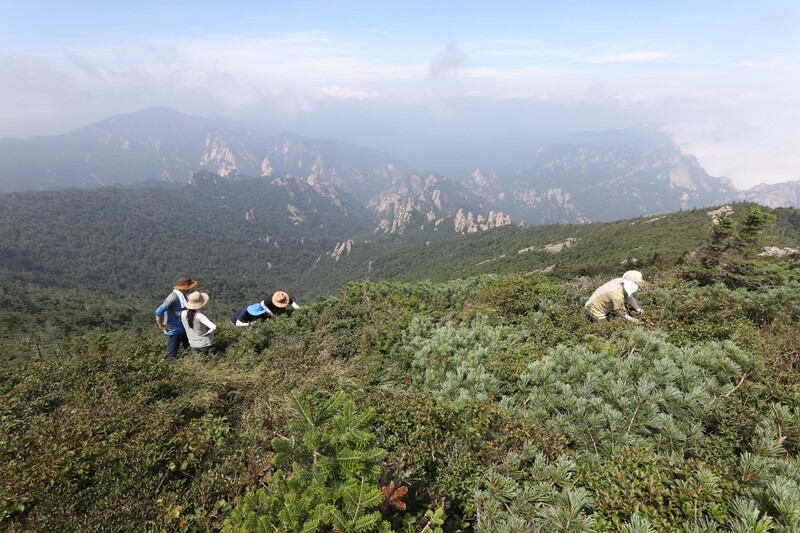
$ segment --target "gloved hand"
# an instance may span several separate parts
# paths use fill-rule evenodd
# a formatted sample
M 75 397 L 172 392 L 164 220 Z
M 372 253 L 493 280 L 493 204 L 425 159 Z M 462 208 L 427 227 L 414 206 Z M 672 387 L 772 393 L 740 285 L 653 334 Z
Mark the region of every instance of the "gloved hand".
M 634 323 L 638 323 L 639 321 L 639 320 L 627 314 L 626 314 L 622 316 L 627 320 Z

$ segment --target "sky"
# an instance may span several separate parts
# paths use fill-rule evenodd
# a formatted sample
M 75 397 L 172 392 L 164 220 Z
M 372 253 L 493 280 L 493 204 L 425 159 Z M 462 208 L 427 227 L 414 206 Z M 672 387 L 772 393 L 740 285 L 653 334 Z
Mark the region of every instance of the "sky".
M 605 0 L 493 1 L 444 0 L 218 1 L 125 0 L 83 1 L 0 0 L 0 138 L 56 135 L 122 113 L 163 105 L 193 115 L 243 120 L 266 127 L 375 147 L 400 157 L 453 142 L 484 142 L 499 136 L 525 132 L 601 131 L 645 126 L 665 131 L 711 175 L 729 177 L 737 188 L 800 179 L 800 1 L 701 0 L 661 2 Z

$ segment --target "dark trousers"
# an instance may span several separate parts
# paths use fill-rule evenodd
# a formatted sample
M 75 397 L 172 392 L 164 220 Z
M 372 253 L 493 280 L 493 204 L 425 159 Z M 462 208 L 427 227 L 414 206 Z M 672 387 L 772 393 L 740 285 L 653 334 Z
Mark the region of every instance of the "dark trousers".
M 177 356 L 178 350 L 181 345 L 185 349 L 189 347 L 189 343 L 188 338 L 184 331 L 183 333 L 175 335 L 166 335 L 167 343 L 167 355 L 165 360 L 174 360 Z
M 214 344 L 209 346 L 198 348 L 191 348 L 196 352 L 202 354 L 220 355 L 224 354 L 225 350 L 223 347 L 217 344 Z

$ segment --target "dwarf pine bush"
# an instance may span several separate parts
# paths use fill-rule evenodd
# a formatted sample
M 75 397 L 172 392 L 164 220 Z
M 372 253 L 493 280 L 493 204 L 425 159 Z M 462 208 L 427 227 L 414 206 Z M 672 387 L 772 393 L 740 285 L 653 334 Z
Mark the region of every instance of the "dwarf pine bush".
M 500 392 L 500 382 L 486 367 L 498 353 L 506 350 L 519 339 L 509 327 L 490 325 L 485 317 L 478 315 L 470 324 L 462 326 L 451 323 L 437 327 L 427 320 L 419 318 L 414 320 L 397 346 L 392 356 L 404 361 L 410 361 L 410 371 L 412 384 L 424 390 L 430 391 L 437 399 L 451 401 L 462 406 L 474 401 L 484 402 L 497 400 Z
M 732 531 L 770 531 L 787 532 L 800 530 L 800 467 L 796 459 L 787 452 L 787 445 L 797 446 L 800 439 L 800 411 L 778 404 L 772 404 L 768 414 L 757 424 L 751 444 L 752 453 L 746 452 L 739 457 L 738 468 L 741 480 L 747 488 L 747 498 L 739 498 L 732 510 L 733 517 L 730 524 Z
M 550 461 L 530 443 L 525 442 L 519 451 L 510 451 L 500 464 L 492 466 L 479 478 L 475 492 L 476 516 L 475 530 L 479 532 L 538 531 L 593 531 L 594 520 L 591 510 L 593 504 L 591 496 L 584 488 L 575 486 L 573 479 L 575 463 L 568 458 L 560 457 Z
M 533 423 L 556 428 L 565 435 L 576 449 L 595 454 L 642 440 L 653 441 L 659 451 L 682 454 L 703 436 L 703 419 L 714 405 L 717 397 L 727 392 L 740 379 L 747 356 L 731 343 L 708 343 L 689 348 L 680 348 L 666 342 L 664 334 L 634 330 L 627 334 L 622 346 L 609 345 L 605 351 L 595 352 L 579 347 L 560 347 L 553 350 L 545 357 L 530 364 L 527 373 L 520 376 L 522 388 L 528 391 L 524 398 L 519 398 L 521 414 Z

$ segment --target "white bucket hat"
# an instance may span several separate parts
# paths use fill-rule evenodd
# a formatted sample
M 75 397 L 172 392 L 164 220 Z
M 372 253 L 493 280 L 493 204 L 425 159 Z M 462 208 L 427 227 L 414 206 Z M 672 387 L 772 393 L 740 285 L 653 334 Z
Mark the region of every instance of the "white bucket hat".
M 643 278 L 641 272 L 635 270 L 631 270 L 624 273 L 622 277 L 623 281 L 628 281 L 636 284 L 637 285 L 641 285 L 643 282 Z

